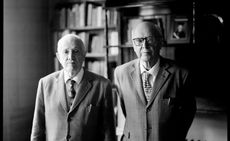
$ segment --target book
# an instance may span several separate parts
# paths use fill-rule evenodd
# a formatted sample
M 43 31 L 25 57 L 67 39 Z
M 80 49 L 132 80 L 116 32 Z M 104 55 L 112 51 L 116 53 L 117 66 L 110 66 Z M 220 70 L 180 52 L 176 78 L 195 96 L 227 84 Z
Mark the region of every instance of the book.
M 114 46 L 118 46 L 119 45 L 118 38 L 118 32 L 116 31 L 111 31 L 109 34 L 109 45 Z M 113 47 L 109 48 L 109 55 L 118 55 L 119 51 L 118 47 Z
M 81 27 L 85 27 L 86 25 L 85 21 L 86 19 L 86 3 L 81 3 L 79 7 L 79 13 L 80 15 L 78 21 L 79 19 L 79 26 Z
M 93 4 L 89 3 L 87 6 L 87 26 L 92 26 L 92 16 L 93 8 Z
M 90 52 L 93 53 L 104 53 L 104 49 L 103 46 L 104 46 L 103 42 L 104 40 L 102 35 L 100 34 L 93 34 L 91 40 L 90 44 L 91 43 L 90 45 L 89 43 L 89 48 L 91 49 Z
M 72 10 L 74 14 L 73 13 L 74 19 L 74 27 L 79 27 L 80 25 L 80 20 L 79 22 L 80 15 L 79 10 L 80 12 L 79 8 L 79 4 L 75 4 L 72 6 Z
M 66 8 L 61 8 L 61 9 L 57 11 L 57 14 L 58 18 L 57 16 L 58 22 L 57 20 L 58 24 L 58 28 L 62 28 L 60 29 L 65 28 L 66 28 L 67 24 L 66 26 L 67 21 L 65 20 L 67 20 L 66 13 L 67 13 Z
M 101 27 L 103 24 L 102 25 L 102 20 L 103 14 L 102 16 L 103 12 L 102 6 L 97 6 L 96 10 L 97 14 L 97 21 L 96 25 L 97 27 Z
M 75 22 L 74 17 L 75 19 L 74 14 L 75 14 L 73 10 L 75 9 L 71 8 L 67 8 L 67 28 L 74 28 L 75 26 Z

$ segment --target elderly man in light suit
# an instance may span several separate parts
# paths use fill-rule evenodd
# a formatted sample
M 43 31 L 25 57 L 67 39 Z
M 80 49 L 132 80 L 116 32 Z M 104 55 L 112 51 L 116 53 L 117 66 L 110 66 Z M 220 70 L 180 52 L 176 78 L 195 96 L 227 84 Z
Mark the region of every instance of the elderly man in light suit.
M 111 82 L 103 77 L 90 72 L 82 68 L 82 66 L 86 53 L 84 45 L 81 39 L 77 36 L 73 34 L 67 34 L 58 41 L 58 48 L 57 57 L 63 67 L 63 69 L 48 75 L 40 79 L 37 91 L 36 103 L 35 106 L 33 123 L 31 137 L 31 141 L 91 141 L 95 140 L 102 141 L 115 141 L 115 126 L 113 108 Z
M 118 111 L 118 130 L 121 134 L 120 139 L 123 141 L 184 141 L 185 139 L 194 117 L 196 109 L 196 104 L 191 87 L 191 79 L 189 71 L 186 69 L 177 65 L 174 61 L 166 59 L 160 56 L 160 50 L 163 44 L 163 39 L 160 28 L 150 22 L 142 22 L 136 26 L 132 32 L 132 37 L 133 47 L 138 59 L 133 60 L 120 66 L 115 69 L 115 83 L 118 89 L 119 98 Z

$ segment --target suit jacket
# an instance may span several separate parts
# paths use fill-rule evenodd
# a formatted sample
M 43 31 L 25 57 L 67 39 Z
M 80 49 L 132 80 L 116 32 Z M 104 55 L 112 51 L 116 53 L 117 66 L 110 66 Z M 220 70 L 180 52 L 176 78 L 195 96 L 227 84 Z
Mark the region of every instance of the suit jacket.
M 142 86 L 142 81 L 140 72 L 139 61 L 138 59 L 132 61 L 127 63 L 120 66 L 115 69 L 115 83 L 118 88 L 120 99 L 120 105 L 123 112 L 125 118 L 125 122 L 122 140 L 133 141 L 185 141 L 186 135 L 194 117 L 196 109 L 196 103 L 193 94 L 191 86 L 191 80 L 189 76 L 189 72 L 185 69 L 178 66 L 173 62 L 164 58 L 160 58 L 159 71 L 157 75 L 151 97 L 151 100 L 147 103 Z
M 67 107 L 67 103 L 65 93 L 64 75 L 63 70 L 61 71 L 55 72 L 41 79 L 40 79 L 37 91 L 36 103 L 35 106 L 33 123 L 31 137 L 31 141 L 74 141 L 90 141 L 94 140 L 103 141 L 115 141 L 115 128 L 112 98 L 112 92 L 111 85 L 110 81 L 100 76 L 87 71 L 84 72 L 83 78 L 79 86 L 79 91 L 77 91 L 73 103 L 72 108 L 68 111 Z

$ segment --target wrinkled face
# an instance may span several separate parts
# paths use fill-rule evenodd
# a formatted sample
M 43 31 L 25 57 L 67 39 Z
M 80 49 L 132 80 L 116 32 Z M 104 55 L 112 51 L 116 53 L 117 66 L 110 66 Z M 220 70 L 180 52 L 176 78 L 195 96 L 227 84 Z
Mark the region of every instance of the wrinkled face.
M 75 37 L 65 37 L 61 39 L 58 44 L 58 50 L 57 54 L 56 54 L 59 61 L 63 67 L 66 72 L 73 73 L 77 74 L 80 70 L 82 66 L 85 57 L 85 53 L 84 46 L 81 40 Z
M 155 38 L 159 35 L 154 35 L 155 32 L 152 31 L 154 30 L 153 27 L 150 25 L 152 24 L 140 24 L 133 30 L 132 35 L 132 41 L 134 49 L 135 52 L 138 57 L 139 58 L 143 61 L 148 62 L 156 60 L 159 58 L 159 54 L 161 46 L 161 41 L 157 38 Z

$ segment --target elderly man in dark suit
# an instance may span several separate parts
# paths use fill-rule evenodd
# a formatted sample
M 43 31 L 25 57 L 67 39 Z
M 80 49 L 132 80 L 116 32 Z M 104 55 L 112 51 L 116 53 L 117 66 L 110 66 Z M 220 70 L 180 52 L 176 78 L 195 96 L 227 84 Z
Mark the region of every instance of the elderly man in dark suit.
M 48 75 L 40 79 L 37 91 L 36 103 L 35 106 L 33 123 L 31 137 L 31 141 L 91 141 L 95 140 L 100 141 L 115 141 L 115 126 L 113 108 L 111 82 L 103 77 L 90 72 L 82 68 L 82 65 L 85 58 L 86 52 L 83 42 L 79 37 L 73 34 L 67 34 L 58 41 L 57 57 L 63 67 L 63 69 Z
M 195 97 L 193 95 L 191 85 L 191 78 L 188 70 L 176 64 L 174 61 L 166 59 L 160 56 L 160 50 L 163 44 L 163 37 L 160 28 L 150 22 L 142 22 L 135 27 L 132 32 L 132 36 L 133 48 L 138 58 L 122 65 L 117 67 L 115 70 L 115 83 L 118 89 L 119 98 L 118 111 L 118 131 L 122 132 L 120 139 L 123 141 L 184 141 L 185 139 L 194 117 L 196 109 Z

